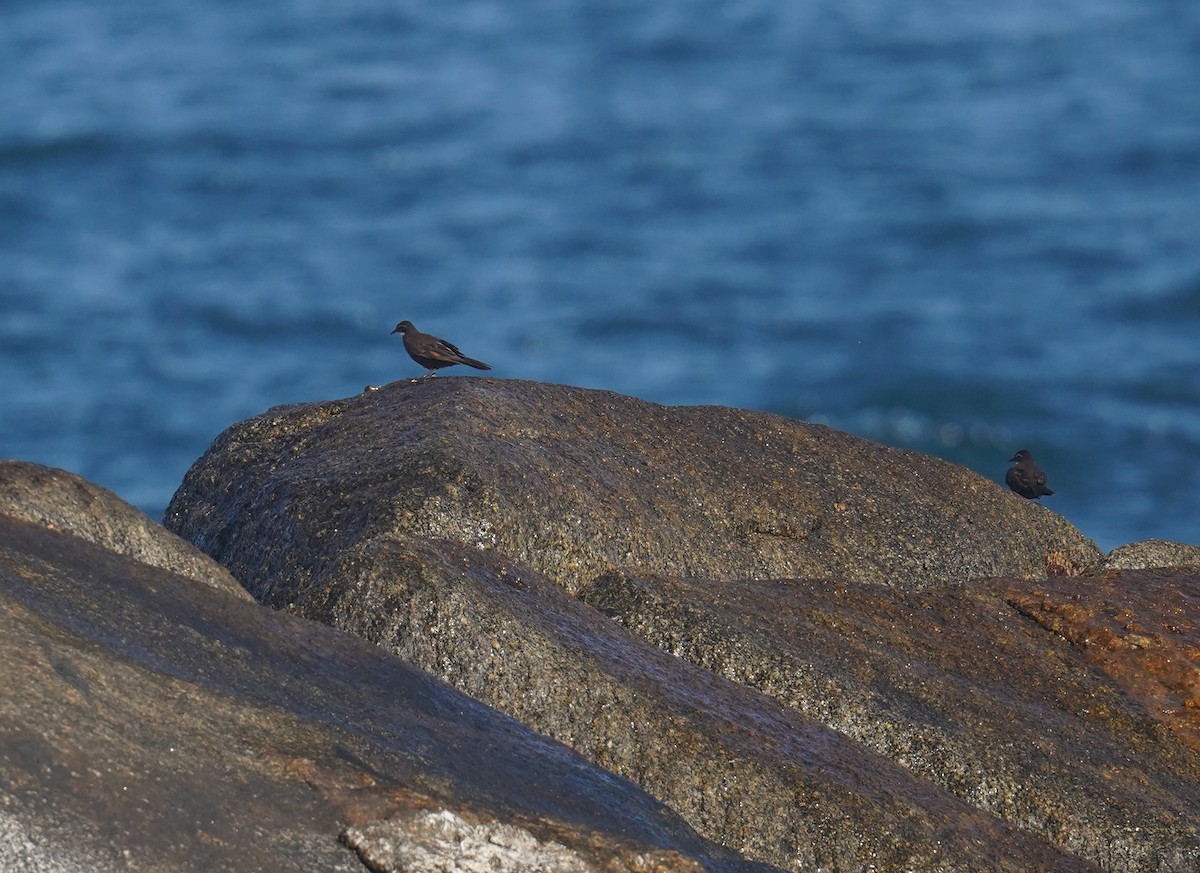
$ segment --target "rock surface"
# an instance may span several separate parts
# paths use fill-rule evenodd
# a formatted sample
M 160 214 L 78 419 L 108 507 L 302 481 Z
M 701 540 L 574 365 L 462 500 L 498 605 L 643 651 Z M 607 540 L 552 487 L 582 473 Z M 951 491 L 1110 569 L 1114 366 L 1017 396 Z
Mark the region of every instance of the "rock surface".
M 695 667 L 636 638 L 541 575 L 490 550 L 410 536 L 401 540 L 378 540 L 345 556 L 336 578 L 342 583 L 309 602 L 313 617 L 349 629 L 444 677 L 466 692 L 571 745 L 597 763 L 629 777 L 682 814 L 700 832 L 754 858 L 797 869 L 968 870 L 1088 869 L 1039 839 L 1008 826 L 823 725 L 789 711 L 760 693 Z
M 1173 567 L 1200 567 L 1200 546 L 1156 539 L 1136 542 L 1116 548 L 1105 557 L 1101 567 L 1105 570 L 1140 570 Z
M 1167 728 L 1190 749 L 1200 754 L 1200 572 L 1196 569 L 1166 568 L 1146 571 L 1105 572 L 1087 580 L 1084 586 L 1066 584 L 1060 579 L 1049 579 L 1033 584 L 1001 579 L 996 585 L 1006 601 L 1026 617 L 1065 640 L 1084 661 L 1110 679 L 1143 712 Z M 1192 786 L 1200 783 L 1195 772 L 1184 760 L 1175 762 L 1180 773 L 1189 773 Z M 1193 829 L 1200 818 L 1200 802 L 1192 803 Z
M 957 465 L 779 416 L 715 407 L 668 408 L 606 392 L 527 382 L 442 378 L 394 384 L 347 400 L 276 409 L 227 430 L 188 472 L 163 523 L 221 561 L 261 602 L 279 606 L 300 602 L 319 581 L 331 556 L 374 536 L 403 532 L 494 548 L 574 591 L 597 574 L 627 566 L 670 575 L 723 578 L 834 577 L 909 587 L 983 576 L 1075 575 L 1100 563 L 1100 551 L 1062 518 Z
M 0 460 L 0 514 L 23 520 L 74 536 L 113 552 L 199 581 L 243 599 L 253 599 L 226 569 L 185 540 L 170 532 L 113 493 L 70 472 L 27 462 Z
M 345 842 L 356 851 L 371 870 L 416 871 L 423 873 L 604 873 L 613 867 L 601 868 L 583 854 L 552 840 L 540 839 L 527 829 L 503 823 L 470 821 L 450 810 L 426 811 L 395 816 L 387 822 L 373 822 L 361 828 L 349 828 L 344 836 Z M 624 868 L 634 873 L 652 873 L 670 871 L 677 873 L 703 873 L 704 867 L 697 861 L 672 852 L 650 851 L 621 859 Z
M 855 739 L 975 805 L 1059 842 L 1062 847 L 1112 870 L 1190 870 L 1200 858 L 1200 755 L 1186 743 L 1197 718 L 1178 714 L 1182 696 L 1196 691 L 1196 625 L 1174 625 L 1182 637 L 1158 645 L 1159 658 L 1177 657 L 1173 669 L 1144 661 L 1139 673 L 1092 669 L 1100 657 L 1071 643 L 1097 633 L 1097 618 L 1111 622 L 1113 594 L 1068 578 L 980 580 L 943 588 L 904 592 L 872 584 L 805 580 L 714 582 L 621 574 L 604 575 L 581 593 L 582 598 L 654 644 L 728 678 L 758 688 L 784 704 Z M 1193 596 L 1194 580 L 1165 577 L 1143 587 L 1143 609 L 1131 603 L 1118 620 L 1137 619 L 1160 632 L 1165 604 Z M 1164 689 L 1154 708 L 1130 693 L 1155 686 L 1166 675 L 1193 687 Z M 1181 736 L 1162 729 L 1163 724 L 1180 727 Z
M 1034 622 L 1001 588 L 975 581 L 994 576 L 1034 586 L 1047 578 L 1082 587 L 1100 570 L 1100 552 L 1061 517 L 957 466 L 780 417 L 718 408 L 669 409 L 603 392 L 475 378 L 399 383 L 344 401 L 276 409 L 227 430 L 189 472 L 167 511 L 166 524 L 230 567 L 260 600 L 354 631 L 395 651 L 635 780 L 680 812 L 704 835 L 768 862 L 846 869 L 1069 869 L 1081 856 L 1112 870 L 1197 870 L 1197 758 L 1182 738 L 1055 632 Z M 726 676 L 724 680 L 653 653 L 562 592 L 583 596 L 646 639 Z
M 324 626 L 278 612 L 48 527 L 0 513 L 0 660 L 6 679 L 0 702 L 0 869 L 7 871 L 67 871 L 192 870 L 219 871 L 389 871 L 388 839 L 420 839 L 430 869 L 462 870 L 470 841 L 432 840 L 422 821 L 460 821 L 510 843 L 508 858 L 534 857 L 548 873 L 588 871 L 751 871 L 764 869 L 701 839 L 678 816 L 634 786 L 368 643 Z M 99 525 L 120 524 L 120 513 Z

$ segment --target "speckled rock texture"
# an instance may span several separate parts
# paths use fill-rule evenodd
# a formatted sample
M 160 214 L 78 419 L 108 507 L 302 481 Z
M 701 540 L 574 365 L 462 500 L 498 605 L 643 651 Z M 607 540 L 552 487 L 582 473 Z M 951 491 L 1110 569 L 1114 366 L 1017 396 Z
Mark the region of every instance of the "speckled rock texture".
M 719 578 L 831 577 L 914 587 L 982 576 L 1074 575 L 1100 563 L 1100 551 L 1063 518 L 960 466 L 780 416 L 716 407 L 669 408 L 607 392 L 538 383 L 477 378 L 437 378 L 395 384 L 345 400 L 277 409 L 227 429 L 187 474 L 163 522 L 221 562 L 262 602 L 278 606 L 302 602 L 309 586 L 318 585 L 331 556 L 371 537 L 407 532 L 497 549 L 572 590 L 605 571 L 626 567 L 673 575 Z
M 1082 584 L 1080 574 L 1099 571 L 1101 553 L 1060 516 L 958 466 L 777 416 L 720 408 L 666 408 L 609 393 L 522 382 L 443 378 L 394 384 L 352 399 L 277 409 L 228 429 L 190 470 L 167 511 L 165 523 L 229 567 L 261 601 L 352 631 L 405 657 L 643 785 L 711 839 L 777 865 L 848 871 L 1062 869 L 1094 862 L 1113 870 L 1195 870 L 1195 760 L 1175 736 L 1121 697 L 1122 691 L 995 593 L 976 604 L 965 584 L 989 577 Z M 712 672 L 657 654 L 600 613 L 602 609 L 657 646 L 678 632 L 672 610 L 746 584 L 746 600 L 786 624 L 789 612 L 772 598 L 774 578 L 838 580 L 829 589 L 856 593 L 860 605 L 825 628 L 826 653 L 804 661 L 800 644 L 771 661 L 769 634 L 754 642 L 756 613 L 700 615 L 700 628 L 736 620 L 746 637 L 700 634 L 688 656 Z M 663 595 L 669 606 L 649 629 L 597 597 L 604 578 L 653 584 L 689 579 L 694 587 Z M 772 698 L 771 670 L 808 700 Z M 1081 701 L 1092 692 L 1109 703 L 1111 714 L 1093 716 Z M 1146 763 L 1151 774 L 1140 790 L 1131 770 Z M 1079 772 L 1057 756 L 1085 753 Z M 586 592 L 596 608 L 565 596 Z M 872 608 L 893 618 L 872 625 Z M 908 633 L 909 613 L 926 620 Z M 994 699 L 1017 706 L 1016 720 Z M 1158 747 L 1128 751 L 1121 741 Z M 1136 808 L 1113 810 L 1101 797 Z
M 1104 558 L 1101 570 L 1145 570 L 1171 567 L 1200 568 L 1200 545 L 1192 545 L 1156 539 L 1152 539 L 1128 544 L 1114 549 Z
M 385 652 L 350 635 L 257 604 L 47 527 L 0 514 L 0 668 L 5 678 L 0 701 L 0 870 L 15 873 L 103 873 L 138 870 L 378 872 L 386 867 L 385 844 L 422 816 L 481 825 L 483 834 L 511 835 L 508 858 L 535 857 L 548 873 L 587 870 L 751 873 L 765 869 L 701 839 L 677 815 L 633 785 Z M 471 857 L 459 843 L 424 839 L 425 870 L 460 870 L 454 860 Z
M 871 584 L 824 580 L 714 581 L 614 574 L 602 576 L 582 591 L 581 598 L 661 648 L 728 678 L 759 689 L 790 708 L 839 731 L 975 805 L 1036 832 L 1110 870 L 1192 870 L 1200 860 L 1200 755 L 1190 743 L 1197 715 L 1187 710 L 1186 695 L 1198 693 L 1195 579 L 1127 580 L 1140 587 L 1140 606 L 1089 579 L 980 580 L 908 592 Z M 1138 622 L 1143 634 L 1166 636 L 1164 616 L 1174 613 L 1176 636 L 1158 642 L 1159 663 L 1130 664 L 1124 673 L 1112 664 L 1114 646 L 1078 645 L 1106 623 Z M 1163 688 L 1156 707 L 1132 694 L 1137 689 L 1147 692 L 1169 676 L 1192 687 Z
M 1089 869 L 1035 836 L 1008 825 L 812 719 L 805 718 L 756 691 L 689 664 L 635 637 L 543 576 L 494 552 L 443 540 L 411 537 L 376 541 L 345 556 L 336 575 L 342 581 L 308 602 L 312 617 L 349 629 L 452 681 L 459 688 L 580 751 L 592 761 L 629 777 L 682 814 L 699 832 L 750 857 L 791 868 L 809 870 L 968 870 Z
M 185 540 L 170 532 L 113 493 L 70 472 L 27 462 L 0 460 L 0 515 L 23 520 L 74 536 L 113 552 L 199 581 L 244 599 L 253 599 L 226 569 Z
M 1026 617 L 1068 643 L 1072 652 L 1116 684 L 1140 711 L 1156 721 L 1196 753 L 1200 755 L 1200 569 L 1176 567 L 1142 571 L 1109 571 L 1087 580 L 1085 585 L 1072 585 L 1061 579 L 1048 579 L 1035 583 L 1000 579 L 995 586 L 1009 604 Z M 1189 772 L 1193 785 L 1198 781 L 1194 769 L 1186 769 L 1180 761 L 1180 772 Z M 1193 805 L 1193 815 L 1200 819 L 1200 802 Z
M 573 850 L 552 839 L 541 839 L 527 829 L 502 822 L 470 820 L 450 810 L 421 810 L 397 815 L 388 820 L 348 829 L 343 838 L 372 871 L 436 873 L 668 873 L 704 873 L 705 868 L 698 860 L 667 851 L 630 852 L 627 848 L 610 849 L 607 865 L 599 866 L 594 859 L 598 852 L 585 853 Z

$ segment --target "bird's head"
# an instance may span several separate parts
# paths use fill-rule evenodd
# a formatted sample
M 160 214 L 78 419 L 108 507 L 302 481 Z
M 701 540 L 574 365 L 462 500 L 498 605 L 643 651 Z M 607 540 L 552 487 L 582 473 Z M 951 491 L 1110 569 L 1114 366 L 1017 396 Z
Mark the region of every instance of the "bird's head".
M 397 324 L 393 331 L 390 333 L 399 333 L 403 335 L 414 328 L 413 324 L 409 321 L 405 320 Z
M 1016 452 L 1013 457 L 1009 459 L 1009 463 L 1017 463 L 1031 459 L 1032 455 L 1027 449 L 1021 449 Z

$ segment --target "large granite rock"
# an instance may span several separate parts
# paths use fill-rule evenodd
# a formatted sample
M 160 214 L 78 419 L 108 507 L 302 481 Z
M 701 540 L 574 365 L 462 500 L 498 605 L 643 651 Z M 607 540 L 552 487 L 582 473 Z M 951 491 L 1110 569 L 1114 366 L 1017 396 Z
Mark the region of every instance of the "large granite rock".
M 350 630 L 395 651 L 646 786 L 707 836 L 771 863 L 850 869 L 1053 869 L 1093 861 L 1113 870 L 1196 870 L 1195 756 L 1112 680 L 978 579 L 997 576 L 1032 583 L 1049 578 L 1084 587 L 1102 559 L 1097 549 L 1062 518 L 958 466 L 779 417 L 718 408 L 670 409 L 602 392 L 517 382 L 450 378 L 398 384 L 348 400 L 278 409 L 227 430 L 189 472 L 167 511 L 166 524 L 233 569 L 258 599 Z M 723 681 L 651 650 L 563 592 L 580 593 L 644 637 L 727 676 Z M 850 596 L 847 613 L 808 618 L 788 588 L 818 587 L 810 608 L 821 611 Z M 815 628 L 822 647 L 803 660 L 804 634 Z M 827 579 L 826 583 L 765 581 L 775 577 Z M 639 620 L 639 598 L 660 609 Z M 771 652 L 772 631 L 791 641 Z
M 309 615 L 359 634 L 444 677 L 468 693 L 565 742 L 596 763 L 630 777 L 681 814 L 702 833 L 754 858 L 804 870 L 975 870 L 1006 871 L 1088 869 L 1033 835 L 1007 825 L 815 720 L 800 716 L 756 691 L 693 666 L 637 638 L 536 572 L 495 552 L 442 540 L 407 537 L 375 540 L 342 556 L 334 584 L 308 602 Z
M 1130 576 L 1125 583 L 1138 589 L 1136 600 L 1122 597 L 1117 582 L 1101 591 L 1095 582 L 1069 578 L 973 580 L 942 588 L 907 592 L 872 584 L 825 580 L 713 581 L 612 573 L 599 578 L 581 593 L 582 599 L 660 647 L 723 676 L 758 689 L 808 717 L 837 730 L 985 810 L 1038 833 L 1110 870 L 1196 870 L 1200 858 L 1200 746 L 1195 743 L 1200 717 L 1186 706 L 1200 698 L 1197 616 L 1173 622 L 1174 637 L 1164 629 L 1169 614 L 1200 592 L 1194 578 Z M 1138 669 L 1101 669 L 1140 645 L 1147 649 Z M 1140 632 L 1103 633 L 1105 623 L 1136 626 Z
M 227 592 L 66 533 L 62 515 L 53 528 L 0 512 L 0 667 L 5 678 L 0 701 L 0 869 L 14 873 L 64 873 L 151 870 L 258 871 L 400 871 L 404 870 L 711 873 L 765 870 L 701 838 L 674 813 L 633 785 L 370 644 L 318 624 L 267 609 Z M 129 519 L 119 506 L 111 518 L 95 512 L 98 529 L 118 528 Z
M 27 521 L 80 538 L 103 548 L 165 570 L 187 576 L 244 599 L 253 599 L 226 569 L 185 540 L 167 530 L 112 492 L 69 472 L 32 463 L 0 459 L 0 514 Z
M 960 466 L 783 417 L 716 407 L 668 408 L 606 392 L 527 382 L 440 378 L 399 383 L 347 400 L 276 409 L 227 430 L 189 471 L 167 511 L 164 523 L 222 562 L 261 601 L 279 606 L 302 601 L 333 556 L 369 538 L 400 531 L 497 549 L 573 590 L 602 572 L 628 566 L 662 574 L 718 578 L 833 577 L 910 587 L 984 576 L 1074 575 L 1099 563 L 1101 553 L 1065 520 Z

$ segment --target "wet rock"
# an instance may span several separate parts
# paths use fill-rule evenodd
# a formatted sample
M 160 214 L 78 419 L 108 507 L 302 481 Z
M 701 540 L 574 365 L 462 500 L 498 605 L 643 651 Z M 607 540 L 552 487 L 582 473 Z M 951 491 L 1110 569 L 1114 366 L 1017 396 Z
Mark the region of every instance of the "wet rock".
M 1065 641 L 1079 658 L 1112 680 L 1139 709 L 1164 726 L 1194 752 L 1200 753 L 1200 571 L 1169 568 L 1143 571 L 1112 571 L 1089 578 L 1083 586 L 1052 578 L 1034 584 L 1002 579 L 995 584 L 1004 598 L 1023 615 Z M 1176 769 L 1191 776 L 1193 785 L 1200 783 L 1189 756 L 1177 755 Z M 1106 718 L 1109 712 L 1099 700 L 1087 709 L 1095 717 Z M 1193 814 L 1200 821 L 1200 801 L 1193 801 Z M 1148 748 L 1164 748 L 1166 744 L 1158 741 Z M 1141 749 L 1140 737 L 1129 737 Z
M 983 809 L 1042 834 L 1047 839 L 1110 870 L 1191 870 L 1200 854 L 1200 755 L 1162 728 L 1150 706 L 1129 696 L 1138 681 L 1115 682 L 1093 668 L 1094 659 L 1063 638 L 1067 620 L 1083 635 L 1121 599 L 1098 591 L 1092 579 L 983 580 L 905 593 L 874 584 L 820 580 L 723 581 L 613 574 L 602 576 L 580 594 L 584 600 L 661 648 L 728 678 L 757 688 L 789 707 L 860 742 Z M 1185 683 L 1195 659 L 1195 624 L 1183 625 L 1189 593 L 1167 581 L 1154 591 L 1146 590 L 1147 605 L 1162 594 L 1161 616 L 1174 613 L 1185 642 L 1164 655 L 1191 654 L 1175 671 L 1158 672 Z M 1170 700 L 1178 707 L 1186 690 L 1176 687 Z
M 594 390 L 475 378 L 399 383 L 344 401 L 281 408 L 227 429 L 188 473 L 167 510 L 166 524 L 230 567 L 260 601 L 327 622 L 384 646 L 644 785 L 708 837 L 769 863 L 841 869 L 1065 869 L 1089 864 L 1066 854 L 1079 848 L 1114 864 L 1172 854 L 1177 846 L 1156 829 L 1147 850 L 1097 844 L 1099 828 L 1117 818 L 1086 797 L 1045 789 L 1036 802 L 978 796 L 988 789 L 1019 795 L 1038 761 L 1036 752 L 986 783 L 979 767 L 1006 761 L 1001 751 L 955 759 L 966 740 L 927 752 L 948 775 L 940 788 L 895 762 L 916 768 L 925 734 L 908 724 L 877 729 L 892 736 L 894 760 L 775 700 L 661 654 L 569 597 L 604 575 L 721 578 L 830 577 L 896 597 L 928 589 L 931 599 L 969 579 L 1001 574 L 1014 578 L 1077 577 L 1099 566 L 1100 552 L 1063 518 L 955 465 L 776 416 L 719 408 L 672 409 Z M 865 727 L 888 699 L 882 692 L 853 703 Z M 986 722 L 1008 717 L 988 707 L 982 678 L 973 711 Z M 1086 807 L 1075 818 L 1046 808 L 1051 795 Z M 953 686 L 956 661 L 946 657 L 927 670 Z M 1038 748 L 1039 735 L 990 734 Z M 989 809 L 1033 812 L 1004 824 Z M 919 724 L 920 699 L 897 699 Z M 971 733 L 966 722 L 942 733 Z
M 199 581 L 244 599 L 252 599 L 227 570 L 188 542 L 149 519 L 146 515 L 113 493 L 70 472 L 27 462 L 0 460 L 0 514 L 30 522 L 77 537 L 119 554 Z
M 633 870 L 629 858 L 657 857 L 664 872 L 762 870 L 699 838 L 680 818 L 636 787 L 366 642 L 321 625 L 275 611 L 48 527 L 0 514 L 0 666 L 6 679 L 0 702 L 0 869 L 50 871 L 204 870 L 209 871 L 360 871 L 379 848 L 380 827 L 428 816 L 488 824 L 483 833 L 510 834 L 514 851 L 560 851 L 591 870 Z M 423 845 L 431 869 L 453 869 L 462 847 L 430 840 Z
M 718 578 L 835 577 L 909 587 L 982 576 L 1073 575 L 1099 564 L 1100 551 L 1065 520 L 962 467 L 784 417 L 717 407 L 669 408 L 606 392 L 528 382 L 448 378 L 398 383 L 346 400 L 277 409 L 228 429 L 189 471 L 166 512 L 165 524 L 222 562 L 260 601 L 278 606 L 301 602 L 320 580 L 331 556 L 372 537 L 400 531 L 497 549 L 573 591 L 599 573 L 627 566 L 664 574 Z
M 979 810 L 817 722 L 797 715 L 757 692 L 689 664 L 633 636 L 538 573 L 491 551 L 441 540 L 407 537 L 375 540 L 341 557 L 333 584 L 308 602 L 312 616 L 355 632 L 452 681 L 458 687 L 581 751 L 590 759 L 631 778 L 679 812 L 702 833 L 754 858 L 797 869 L 862 870 L 1083 870 L 1090 866 Z
M 1115 570 L 1144 570 L 1171 567 L 1200 567 L 1200 546 L 1154 539 L 1128 544 L 1114 549 L 1104 558 L 1101 569 L 1106 571 Z

